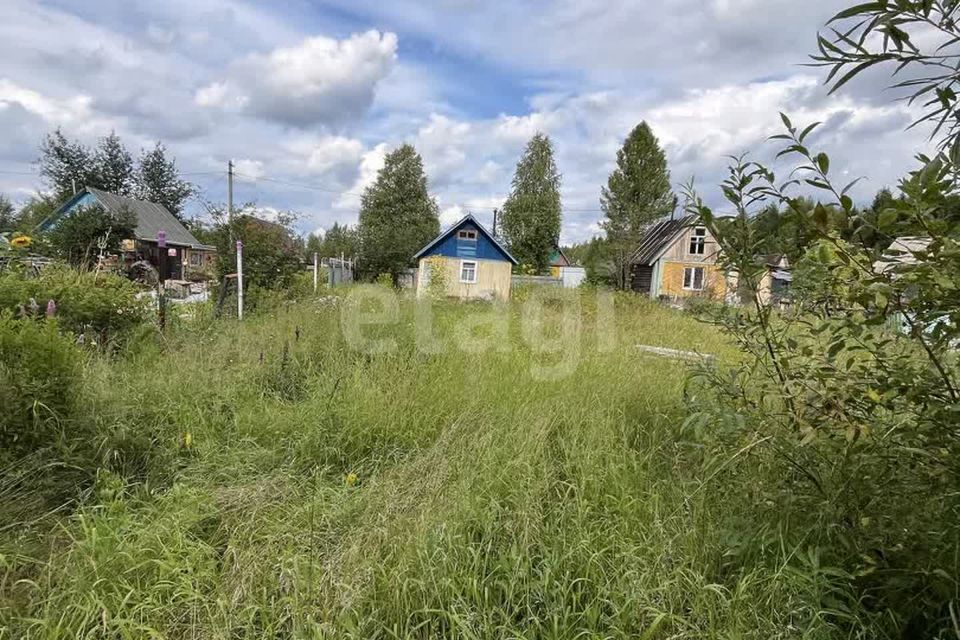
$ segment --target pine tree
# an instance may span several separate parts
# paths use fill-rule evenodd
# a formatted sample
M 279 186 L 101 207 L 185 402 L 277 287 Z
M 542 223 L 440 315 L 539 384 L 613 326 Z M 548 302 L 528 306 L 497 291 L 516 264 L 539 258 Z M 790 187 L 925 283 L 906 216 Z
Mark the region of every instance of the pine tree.
M 546 135 L 538 132 L 529 142 L 516 168 L 511 193 L 503 207 L 501 228 L 502 234 L 514 256 L 524 265 L 533 268 L 537 273 L 547 271 L 549 260 L 558 243 L 561 224 L 561 198 L 559 193 L 561 178 L 554 160 L 552 143 Z
M 163 205 L 178 219 L 182 219 L 186 202 L 195 192 L 194 185 L 180 178 L 174 158 L 167 158 L 165 145 L 158 141 L 152 150 L 141 152 L 135 177 L 137 198 Z
M 607 218 L 601 225 L 606 232 L 618 288 L 627 288 L 629 260 L 639 243 L 644 230 L 648 225 L 671 211 L 675 205 L 666 158 L 657 139 L 646 122 L 641 122 L 627 137 L 617 155 L 617 166 L 609 176 L 607 186 L 602 189 L 601 205 Z
M 411 264 L 413 254 L 439 233 L 439 211 L 435 200 L 429 195 L 427 181 L 421 157 L 411 145 L 405 144 L 386 156 L 384 166 L 379 172 L 375 183 L 367 188 L 363 194 L 359 222 L 359 232 L 361 244 L 361 257 L 360 266 L 367 276 L 375 276 L 381 273 L 390 273 L 396 284 L 400 274 Z
M 133 196 L 135 187 L 133 159 L 116 133 L 112 131 L 109 135 L 101 139 L 93 159 L 95 165 L 96 183 L 88 186 L 95 186 L 111 193 L 127 196 Z
M 68 140 L 59 128 L 46 136 L 41 146 L 41 155 L 38 161 L 41 176 L 45 179 L 57 201 L 65 200 L 88 185 L 97 186 L 100 184 L 92 151 L 81 143 Z

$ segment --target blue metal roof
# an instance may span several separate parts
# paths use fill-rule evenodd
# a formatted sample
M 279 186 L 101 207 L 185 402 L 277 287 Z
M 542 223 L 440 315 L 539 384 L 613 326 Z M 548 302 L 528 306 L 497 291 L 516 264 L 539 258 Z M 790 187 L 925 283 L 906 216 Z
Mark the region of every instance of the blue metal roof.
M 452 257 L 487 259 L 496 260 L 506 260 L 515 265 L 520 264 L 470 213 L 439 235 L 413 256 L 415 260 L 427 255 L 442 255 Z M 457 239 L 454 234 L 462 229 L 467 230 L 477 229 L 479 236 L 476 243 L 468 243 Z

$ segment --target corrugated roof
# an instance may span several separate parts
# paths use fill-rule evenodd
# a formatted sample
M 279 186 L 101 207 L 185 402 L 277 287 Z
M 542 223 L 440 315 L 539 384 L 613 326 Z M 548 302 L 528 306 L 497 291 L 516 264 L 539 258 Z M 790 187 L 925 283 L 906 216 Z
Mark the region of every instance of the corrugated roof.
M 900 265 L 913 265 L 921 262 L 915 255 L 926 251 L 932 241 L 931 237 L 915 236 L 904 236 L 894 240 L 885 252 L 883 256 L 874 263 L 874 269 L 881 272 L 886 272 Z
M 663 250 L 667 248 L 683 230 L 693 225 L 696 220 L 696 216 L 686 216 L 678 219 L 666 219 L 654 224 L 646 230 L 640 243 L 631 260 L 631 264 L 648 265 L 653 263 Z
M 202 243 L 194 237 L 178 219 L 163 206 L 152 202 L 139 200 L 107 192 L 91 187 L 86 187 L 87 191 L 92 194 L 107 211 L 115 214 L 124 208 L 129 209 L 138 218 L 135 232 L 138 239 L 156 242 L 158 230 L 165 231 L 168 244 L 196 247 L 203 247 Z
M 157 232 L 164 229 L 169 244 L 214 251 L 215 247 L 203 244 L 193 236 L 187 228 L 163 206 L 158 204 L 117 195 L 91 187 L 86 187 L 63 204 L 49 217 L 38 226 L 45 232 L 56 225 L 59 220 L 79 202 L 91 196 L 110 213 L 115 214 L 127 207 L 136 217 L 135 237 L 141 240 L 156 242 Z

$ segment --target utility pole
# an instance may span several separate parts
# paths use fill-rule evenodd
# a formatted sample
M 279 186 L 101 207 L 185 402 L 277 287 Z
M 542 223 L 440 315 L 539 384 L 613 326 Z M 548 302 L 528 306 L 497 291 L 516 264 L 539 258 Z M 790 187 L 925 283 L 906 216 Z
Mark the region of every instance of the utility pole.
M 233 212 L 233 165 L 232 160 L 228 160 L 228 199 L 227 204 L 228 226 L 228 240 L 232 245 L 234 241 Z
M 232 223 L 233 219 L 233 165 L 232 160 L 228 160 L 228 202 L 227 206 L 228 210 L 228 223 Z

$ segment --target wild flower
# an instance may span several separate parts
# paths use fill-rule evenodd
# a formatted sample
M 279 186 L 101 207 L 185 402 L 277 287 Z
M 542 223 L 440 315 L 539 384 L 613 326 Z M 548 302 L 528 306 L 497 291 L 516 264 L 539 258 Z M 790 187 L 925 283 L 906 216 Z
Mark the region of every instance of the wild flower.
M 20 235 L 10 240 L 10 244 L 15 248 L 25 248 L 29 247 L 32 243 L 32 238 L 28 236 L 24 235 Z
M 345 477 L 345 482 L 346 486 L 351 487 L 356 486 L 359 480 L 357 475 L 353 472 L 349 472 Z

